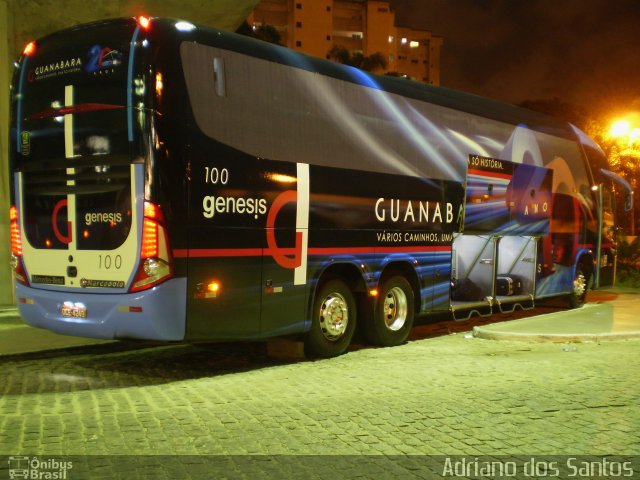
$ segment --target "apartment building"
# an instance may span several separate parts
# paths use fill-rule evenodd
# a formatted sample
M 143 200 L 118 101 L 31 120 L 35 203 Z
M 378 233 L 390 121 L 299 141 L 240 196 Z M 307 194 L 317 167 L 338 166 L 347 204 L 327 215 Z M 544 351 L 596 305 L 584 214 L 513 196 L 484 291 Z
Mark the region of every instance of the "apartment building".
M 271 25 L 279 32 L 282 44 L 292 49 L 320 57 L 327 57 L 330 50 L 335 46 L 346 48 L 350 53 L 362 53 L 365 57 L 377 53 L 381 53 L 387 62 L 387 68 L 375 70 L 375 74 L 394 72 L 425 83 L 440 85 L 440 55 L 443 39 L 425 30 L 417 30 L 396 25 L 395 14 L 388 1 L 378 0 L 261 0 L 247 20 L 250 26 L 256 28 L 262 25 Z

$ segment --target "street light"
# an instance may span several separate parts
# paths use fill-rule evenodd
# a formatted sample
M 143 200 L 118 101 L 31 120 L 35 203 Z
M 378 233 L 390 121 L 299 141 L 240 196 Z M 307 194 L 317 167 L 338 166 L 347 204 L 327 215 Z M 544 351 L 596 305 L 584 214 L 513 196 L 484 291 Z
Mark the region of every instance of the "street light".
M 613 123 L 610 129 L 610 135 L 614 138 L 618 138 L 623 137 L 628 135 L 631 129 L 631 123 L 627 120 L 618 120 Z

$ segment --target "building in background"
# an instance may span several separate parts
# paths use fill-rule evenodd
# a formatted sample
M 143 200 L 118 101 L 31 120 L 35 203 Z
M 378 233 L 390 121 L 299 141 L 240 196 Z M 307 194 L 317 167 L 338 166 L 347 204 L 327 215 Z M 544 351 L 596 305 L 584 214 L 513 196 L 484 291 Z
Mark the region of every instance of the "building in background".
M 376 53 L 382 54 L 387 64 L 386 68 L 373 70 L 376 74 L 393 72 L 426 83 L 440 85 L 440 55 L 443 39 L 428 31 L 396 26 L 395 15 L 388 1 L 372 0 L 262 0 L 247 19 L 248 24 L 254 28 L 267 25 L 272 26 L 280 33 L 282 45 L 314 56 L 326 58 L 333 47 L 343 47 L 353 54 L 361 54 L 366 57 Z

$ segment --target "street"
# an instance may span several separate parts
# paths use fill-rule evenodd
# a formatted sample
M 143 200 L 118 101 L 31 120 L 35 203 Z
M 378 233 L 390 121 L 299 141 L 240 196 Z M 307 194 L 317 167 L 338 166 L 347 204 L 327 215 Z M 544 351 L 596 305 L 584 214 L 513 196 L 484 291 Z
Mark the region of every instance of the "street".
M 329 360 L 285 360 L 268 357 L 265 343 L 185 345 L 158 345 L 129 342 L 114 342 L 0 357 L 2 380 L 0 384 L 0 454 L 49 456 L 130 455 L 157 455 L 288 456 L 312 455 L 347 456 L 465 455 L 472 456 L 638 455 L 640 451 L 640 370 L 639 339 L 586 343 L 509 342 L 478 339 L 466 332 L 433 335 L 434 326 L 419 326 L 407 344 L 392 348 L 353 348 L 348 354 Z M 104 477 L 113 477 L 120 467 L 111 465 Z M 125 472 L 132 468 L 130 462 L 120 462 Z M 358 469 L 363 478 L 371 478 L 366 470 Z M 284 460 L 283 469 L 294 467 Z M 242 469 L 236 461 L 230 469 Z M 373 461 L 371 475 L 379 466 Z

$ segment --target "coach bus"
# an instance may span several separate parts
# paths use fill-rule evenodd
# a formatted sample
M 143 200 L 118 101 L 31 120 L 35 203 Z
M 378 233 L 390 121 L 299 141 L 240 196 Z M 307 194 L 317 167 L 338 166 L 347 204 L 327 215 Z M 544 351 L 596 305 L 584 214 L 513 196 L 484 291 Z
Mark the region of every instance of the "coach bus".
M 175 20 L 140 17 L 97 22 L 56 33 L 28 44 L 16 65 L 11 94 L 11 238 L 16 300 L 26 323 L 64 334 L 103 338 L 131 338 L 181 341 L 259 339 L 280 336 L 301 336 L 308 355 L 328 357 L 344 353 L 358 328 L 370 344 L 389 346 L 404 343 L 417 315 L 451 311 L 457 318 L 530 306 L 539 298 L 565 295 L 574 307 L 582 304 L 596 267 L 610 268 L 615 257 L 612 243 L 602 237 L 597 188 L 588 163 L 604 159 L 598 146 L 574 126 L 527 110 L 475 96 L 397 78 L 377 76 L 246 37 Z M 595 265 L 597 243 L 602 244 L 601 265 Z

